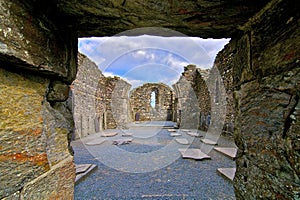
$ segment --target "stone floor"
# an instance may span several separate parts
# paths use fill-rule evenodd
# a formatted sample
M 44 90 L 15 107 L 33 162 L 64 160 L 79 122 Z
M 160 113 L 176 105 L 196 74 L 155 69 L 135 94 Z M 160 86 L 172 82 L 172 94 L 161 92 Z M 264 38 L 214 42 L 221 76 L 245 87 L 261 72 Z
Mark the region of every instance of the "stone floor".
M 129 130 L 106 130 L 104 135 L 118 131 L 117 135 L 110 137 L 103 137 L 103 133 L 95 134 L 79 140 L 72 142 L 75 153 L 75 164 L 92 164 L 97 165 L 97 168 L 75 185 L 75 199 L 81 200 L 86 199 L 176 199 L 235 199 L 232 183 L 226 179 L 217 172 L 218 168 L 235 168 L 235 161 L 221 153 L 214 150 L 214 145 L 209 145 L 205 144 L 200 140 L 206 137 L 205 133 L 194 130 L 189 131 L 199 133 L 199 136 L 193 137 L 187 133 L 187 130 L 177 130 L 180 136 L 173 137 L 169 134 L 174 133 L 167 130 L 175 124 L 168 122 L 145 122 L 143 123 L 133 123 Z M 196 148 L 208 154 L 211 159 L 198 161 L 191 159 L 183 159 L 179 149 L 188 149 L 191 148 Z M 220 137 L 217 142 L 219 147 L 235 147 L 234 143 L 231 138 L 224 137 Z M 119 145 L 113 145 L 113 141 L 131 138 L 132 140 L 129 144 Z M 185 139 L 189 141 L 189 145 L 177 143 L 176 138 Z

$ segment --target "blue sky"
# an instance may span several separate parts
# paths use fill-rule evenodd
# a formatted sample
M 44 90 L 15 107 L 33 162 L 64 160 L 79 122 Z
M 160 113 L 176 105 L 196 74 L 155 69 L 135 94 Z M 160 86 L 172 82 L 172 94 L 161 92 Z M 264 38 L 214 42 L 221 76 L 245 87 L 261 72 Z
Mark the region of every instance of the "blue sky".
M 155 36 L 144 35 L 133 37 L 125 36 L 112 37 L 90 38 L 79 38 L 78 51 L 88 56 L 91 60 L 95 62 L 104 75 L 109 76 L 119 76 L 130 83 L 133 88 L 141 85 L 147 82 L 162 82 L 170 86 L 178 80 L 183 71 L 183 67 L 189 64 L 194 64 L 203 69 L 211 68 L 216 55 L 229 41 L 229 39 L 204 39 L 192 37 L 161 37 Z

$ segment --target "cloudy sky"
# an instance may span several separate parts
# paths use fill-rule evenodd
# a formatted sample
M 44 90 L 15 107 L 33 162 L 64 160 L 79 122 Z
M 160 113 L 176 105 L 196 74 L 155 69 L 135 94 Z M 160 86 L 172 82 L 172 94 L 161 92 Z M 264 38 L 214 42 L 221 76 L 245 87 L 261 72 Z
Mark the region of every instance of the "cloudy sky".
M 206 39 L 186 37 L 163 37 L 145 35 L 133 37 L 125 36 L 112 37 L 90 38 L 80 38 L 78 46 L 80 52 L 88 56 L 91 60 L 95 62 L 104 75 L 109 76 L 119 76 L 130 83 L 133 88 L 141 85 L 147 82 L 162 82 L 170 86 L 176 82 L 183 71 L 183 67 L 189 64 L 194 64 L 201 68 L 211 68 L 216 55 L 229 41 L 229 39 Z

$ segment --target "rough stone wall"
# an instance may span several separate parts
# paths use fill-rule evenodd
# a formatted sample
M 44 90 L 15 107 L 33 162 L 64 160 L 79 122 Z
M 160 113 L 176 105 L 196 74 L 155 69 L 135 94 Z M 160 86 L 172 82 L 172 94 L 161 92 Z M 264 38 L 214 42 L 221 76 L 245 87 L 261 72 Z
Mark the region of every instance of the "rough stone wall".
M 198 105 L 198 101 L 194 91 L 191 85 L 191 82 L 187 80 L 182 76 L 180 78 L 173 86 L 175 92 L 176 98 L 175 102 L 177 102 L 176 112 L 177 120 L 177 126 L 181 128 L 199 129 L 198 128 L 199 119 L 200 113 L 200 109 Z
M 105 79 L 104 75 L 101 72 L 98 68 L 97 65 L 84 55 L 82 54 L 78 54 L 78 72 L 76 78 L 72 84 L 73 113 L 75 125 L 74 139 L 78 139 L 94 133 L 99 132 L 101 128 L 97 114 L 96 104 L 97 92 L 98 83 L 100 79 Z
M 75 77 L 76 71 L 77 39 L 73 32 L 65 28 L 63 33 L 56 33 L 60 28 L 55 25 L 41 13 L 37 12 L 33 16 L 29 9 L 19 1 L 0 1 L 0 120 L 0 199 L 73 199 L 75 172 L 73 161 L 69 147 L 69 140 L 73 127 L 73 118 L 71 112 L 71 102 L 68 98 L 69 92 L 69 85 Z
M 177 107 L 177 122 L 180 127 L 185 128 L 196 128 L 205 131 L 208 129 L 209 123 L 209 118 L 211 110 L 210 93 L 206 81 L 208 78 L 209 70 L 202 70 L 194 65 L 189 65 L 184 68 L 182 75 L 177 83 L 173 85 L 178 102 Z
M 300 125 L 299 104 L 300 88 L 300 43 L 299 11 L 295 1 L 280 1 L 274 0 L 242 27 L 243 34 L 235 41 L 237 49 L 234 56 L 234 65 L 233 74 L 235 89 L 234 95 L 236 107 L 235 132 L 235 141 L 239 148 L 238 157 L 236 161 L 237 169 L 234 186 L 237 199 L 300 199 L 300 193 Z
M 131 114 L 132 118 L 136 121 L 152 121 L 150 120 L 157 121 L 169 121 L 173 120 L 173 90 L 166 85 L 162 83 L 147 83 L 137 88 L 136 88 L 130 92 L 130 100 Z M 155 92 L 155 106 L 153 109 L 150 103 L 151 95 L 152 92 Z
M 116 120 L 117 128 L 123 129 L 127 129 L 128 127 L 128 123 L 132 121 L 132 119 L 130 113 L 130 103 L 129 92 L 130 94 L 131 85 L 125 81 L 121 79 L 117 79 L 112 93 L 111 100 L 111 108 L 113 115 L 115 122 Z
M 125 128 L 130 121 L 129 114 L 129 92 L 131 85 L 124 81 L 118 77 L 105 77 L 98 68 L 97 65 L 84 55 L 79 53 L 78 58 L 78 72 L 75 80 L 72 85 L 73 112 L 75 124 L 75 130 L 73 139 L 77 139 L 106 129 Z
M 213 103 L 222 104 L 226 109 L 226 116 L 223 127 L 222 132 L 224 134 L 233 135 L 234 127 L 235 110 L 234 106 L 233 95 L 234 88 L 233 83 L 233 73 L 234 57 L 236 49 L 236 46 L 234 42 L 230 42 L 232 43 L 226 45 L 223 50 L 219 52 L 214 63 L 213 67 L 210 72 L 208 83 L 210 86 L 210 91 L 211 99 Z M 226 101 L 222 102 L 221 100 L 225 97 Z
M 145 1 L 137 0 L 126 1 L 96 0 L 59 0 L 56 6 L 61 15 L 64 15 L 64 22 L 68 24 L 74 25 L 74 19 L 76 19 L 76 26 L 81 37 L 88 36 L 103 36 L 114 35 L 129 29 L 145 27 L 168 27 L 181 32 L 187 35 L 208 38 L 219 38 L 230 37 L 238 31 L 238 26 L 242 24 L 268 2 L 268 0 L 254 0 L 232 1 L 222 1 L 216 0 L 212 1 L 202 0 L 178 0 L 174 1 L 156 0 Z M 152 34 L 157 35 L 172 36 L 169 31 L 164 32 L 153 30 Z
M 101 78 L 98 82 L 97 99 L 96 104 L 98 115 L 103 121 L 102 123 L 104 129 L 113 129 L 117 128 L 126 129 L 128 124 L 131 120 L 130 116 L 129 101 L 129 92 L 131 85 L 125 81 L 116 76 L 114 77 L 109 77 Z

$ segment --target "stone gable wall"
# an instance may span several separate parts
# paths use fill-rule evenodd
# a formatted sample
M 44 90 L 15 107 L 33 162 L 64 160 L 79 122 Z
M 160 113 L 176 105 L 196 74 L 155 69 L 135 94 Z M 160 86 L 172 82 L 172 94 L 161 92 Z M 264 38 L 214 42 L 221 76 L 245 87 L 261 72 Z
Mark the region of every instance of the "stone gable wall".
M 148 83 L 136 88 L 130 92 L 130 98 L 131 114 L 132 118 L 136 121 L 152 121 L 150 120 L 159 121 L 169 121 L 173 120 L 173 92 L 171 88 L 164 84 L 160 83 Z M 155 109 L 151 107 L 150 103 L 151 93 L 154 91 L 156 94 L 156 102 Z

